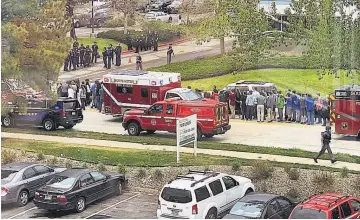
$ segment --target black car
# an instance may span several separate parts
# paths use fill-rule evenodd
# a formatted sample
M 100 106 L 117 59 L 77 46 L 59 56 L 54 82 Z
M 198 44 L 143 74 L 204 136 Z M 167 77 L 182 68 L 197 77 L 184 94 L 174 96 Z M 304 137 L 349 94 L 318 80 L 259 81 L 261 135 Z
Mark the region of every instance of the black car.
M 57 210 L 76 210 L 77 212 L 81 212 L 85 210 L 86 206 L 93 202 L 110 195 L 120 195 L 127 182 L 124 174 L 113 174 L 90 170 L 88 169 L 77 169 L 69 169 L 57 175 L 44 186 L 38 189 L 35 193 L 34 203 L 38 208 L 43 209 L 56 211 Z
M 2 116 L 2 124 L 4 127 L 19 126 L 42 126 L 45 130 L 49 131 L 57 129 L 60 125 L 66 129 L 71 129 L 75 124 L 83 122 L 83 114 L 79 104 L 78 100 L 70 98 L 59 98 L 58 100 L 54 101 L 50 99 L 29 99 L 26 107 L 26 111 L 21 110 L 17 105 L 13 105 L 7 106 L 8 110 L 6 115 Z
M 261 193 L 251 193 L 246 195 L 239 200 L 233 207 L 230 211 L 224 218 L 227 219 L 244 219 L 248 218 L 267 219 L 287 219 L 291 213 L 291 212 L 296 205 L 293 201 L 283 196 L 271 194 Z

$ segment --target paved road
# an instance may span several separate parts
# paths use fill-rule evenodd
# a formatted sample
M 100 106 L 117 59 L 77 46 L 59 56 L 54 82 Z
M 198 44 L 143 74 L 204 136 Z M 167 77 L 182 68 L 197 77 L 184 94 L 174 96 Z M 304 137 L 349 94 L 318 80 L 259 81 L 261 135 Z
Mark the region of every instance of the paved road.
M 256 146 L 289 148 L 296 148 L 314 152 L 319 151 L 320 145 L 320 132 L 325 129 L 321 126 L 317 125 L 313 126 L 283 123 L 268 123 L 246 122 L 236 119 L 231 121 L 232 129 L 224 135 L 214 136 L 216 137 L 207 140 L 217 141 L 224 143 L 242 144 Z M 122 127 L 120 118 L 115 118 L 111 116 L 101 114 L 93 110 L 89 109 L 84 112 L 84 121 L 74 127 L 75 130 L 84 131 L 103 132 L 113 134 L 128 134 Z M 335 134 L 331 145 L 334 153 L 345 153 L 360 156 L 360 143 L 352 137 L 344 137 Z M 161 137 L 176 138 L 176 135 L 165 132 L 156 132 L 157 137 Z
M 157 200 L 157 195 L 134 192 L 127 192 L 119 196 L 116 196 L 100 200 L 88 206 L 84 212 L 80 213 L 76 213 L 72 211 L 66 211 L 51 213 L 45 210 L 38 209 L 33 203 L 32 200 L 26 207 L 17 207 L 13 205 L 2 206 L 1 211 L 1 218 L 6 219 L 30 219 L 34 218 L 39 219 L 51 219 L 55 218 L 68 219 L 91 218 L 103 218 L 128 219 L 152 219 L 156 218 Z

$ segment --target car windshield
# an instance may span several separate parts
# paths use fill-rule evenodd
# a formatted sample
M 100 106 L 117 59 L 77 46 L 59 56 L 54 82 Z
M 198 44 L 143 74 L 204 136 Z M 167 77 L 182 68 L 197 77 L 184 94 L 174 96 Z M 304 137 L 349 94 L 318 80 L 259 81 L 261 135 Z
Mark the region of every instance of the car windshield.
M 63 102 L 63 109 L 66 110 L 76 109 L 77 107 L 77 103 L 79 102 L 75 101 L 69 101 L 67 102 Z
M 255 201 L 243 202 L 239 201 L 234 205 L 229 214 L 234 215 L 236 215 L 251 218 L 257 218 L 261 216 L 262 211 L 264 208 L 264 203 L 262 202 Z
M 67 189 L 71 188 L 74 183 L 75 183 L 76 179 L 76 178 L 71 177 L 59 176 L 55 176 L 48 184 L 49 187 L 65 189 Z
M 194 92 L 190 90 L 191 91 L 182 92 L 181 94 L 184 98 L 184 100 L 197 100 L 202 98 L 201 96 Z
M 2 180 L 11 181 L 17 173 L 19 171 L 9 170 L 1 170 L 1 178 Z
M 161 195 L 161 198 L 165 200 L 165 201 L 179 203 L 188 203 L 192 201 L 192 199 L 191 192 L 187 190 L 181 189 L 176 189 L 168 187 L 165 187 Z
M 327 218 L 326 214 L 322 211 L 318 210 L 305 208 L 301 207 L 297 207 L 293 212 L 290 217 L 290 219 L 325 219 Z

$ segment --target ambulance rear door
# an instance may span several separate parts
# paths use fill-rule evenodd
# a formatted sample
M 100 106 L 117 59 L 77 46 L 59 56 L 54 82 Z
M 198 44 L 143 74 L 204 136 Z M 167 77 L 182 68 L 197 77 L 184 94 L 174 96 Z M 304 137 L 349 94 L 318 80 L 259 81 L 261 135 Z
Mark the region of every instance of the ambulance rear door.
M 150 88 L 150 96 L 151 94 L 150 98 L 150 102 L 152 102 L 149 104 L 153 104 L 159 100 L 159 89 L 155 87 L 154 88 Z

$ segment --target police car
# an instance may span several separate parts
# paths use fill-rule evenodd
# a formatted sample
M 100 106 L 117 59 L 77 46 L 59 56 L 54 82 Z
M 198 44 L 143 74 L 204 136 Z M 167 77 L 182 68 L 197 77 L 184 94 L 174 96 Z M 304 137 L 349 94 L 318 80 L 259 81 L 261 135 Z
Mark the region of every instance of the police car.
M 35 99 L 27 100 L 28 102 L 26 108 L 22 109 L 22 108 L 14 104 L 10 104 L 5 108 L 6 112 L 1 118 L 2 125 L 5 127 L 21 126 L 41 126 L 44 130 L 49 131 L 54 130 L 61 126 L 67 129 L 71 129 L 75 124 L 83 122 L 83 115 L 79 103 L 76 99 L 68 98 L 59 98 L 58 100 L 54 101 L 50 99 Z

